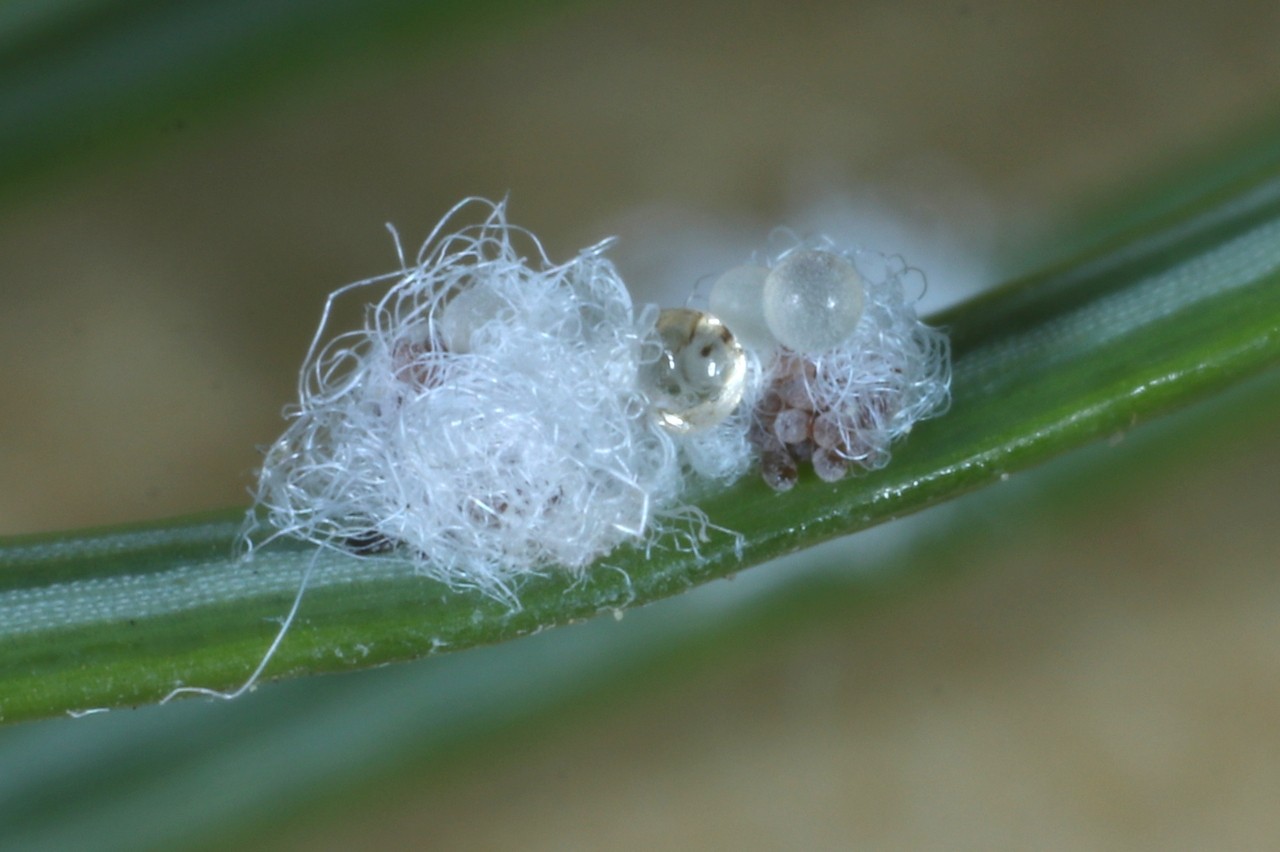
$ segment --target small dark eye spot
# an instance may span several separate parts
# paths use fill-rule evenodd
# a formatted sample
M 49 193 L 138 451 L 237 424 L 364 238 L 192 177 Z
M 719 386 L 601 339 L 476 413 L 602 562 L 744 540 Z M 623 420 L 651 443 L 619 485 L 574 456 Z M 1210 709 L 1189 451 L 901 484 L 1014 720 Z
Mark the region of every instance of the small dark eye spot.
M 700 350 L 701 357 L 705 358 L 709 357 L 712 353 L 713 349 L 712 345 L 708 344 Z

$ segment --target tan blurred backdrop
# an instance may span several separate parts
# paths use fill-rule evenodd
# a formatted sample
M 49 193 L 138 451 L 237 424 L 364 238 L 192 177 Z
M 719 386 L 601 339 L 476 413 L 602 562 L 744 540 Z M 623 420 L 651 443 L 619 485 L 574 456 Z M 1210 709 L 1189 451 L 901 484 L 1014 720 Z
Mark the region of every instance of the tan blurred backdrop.
M 747 251 L 776 223 L 819 229 L 908 257 L 930 274 L 934 304 L 984 285 L 1070 218 L 1227 140 L 1280 108 L 1280 7 L 1274 4 L 902 2 L 792 4 L 661 1 L 588 6 L 432 57 L 349 68 L 231 124 L 192 118 L 157 130 L 155 151 L 0 211 L 0 534 L 129 521 L 243 504 L 260 445 L 273 439 L 325 293 L 345 282 L 391 269 L 395 259 L 383 222 L 393 222 L 411 247 L 457 198 L 510 193 L 512 219 L 537 231 L 557 256 L 616 232 L 623 273 L 669 302 Z M 1275 563 L 1276 447 L 1253 446 L 1194 465 L 1139 502 L 1077 530 L 1011 530 L 1004 547 L 973 556 L 990 568 L 848 627 L 824 629 L 752 661 L 514 757 L 450 790 L 401 791 L 343 834 L 327 823 L 298 846 L 347 849 L 360 836 L 394 847 L 414 838 L 460 848 L 906 848 L 1264 848 L 1280 841 L 1280 622 Z

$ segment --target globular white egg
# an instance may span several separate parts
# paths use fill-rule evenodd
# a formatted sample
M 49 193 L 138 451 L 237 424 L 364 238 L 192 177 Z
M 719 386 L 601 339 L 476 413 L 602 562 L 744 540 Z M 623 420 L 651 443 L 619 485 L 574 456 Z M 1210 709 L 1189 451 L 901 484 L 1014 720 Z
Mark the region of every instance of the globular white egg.
M 764 285 L 769 272 L 764 266 L 748 264 L 730 269 L 718 278 L 710 290 L 709 305 L 712 314 L 719 317 L 743 346 L 764 356 L 777 346 L 777 341 L 770 330 L 764 315 Z
M 799 353 L 814 354 L 828 350 L 847 340 L 854 332 L 862 315 L 865 295 L 863 280 L 851 263 L 839 254 L 820 250 L 802 250 L 787 255 L 768 273 L 763 286 L 763 314 L 769 330 L 780 343 Z

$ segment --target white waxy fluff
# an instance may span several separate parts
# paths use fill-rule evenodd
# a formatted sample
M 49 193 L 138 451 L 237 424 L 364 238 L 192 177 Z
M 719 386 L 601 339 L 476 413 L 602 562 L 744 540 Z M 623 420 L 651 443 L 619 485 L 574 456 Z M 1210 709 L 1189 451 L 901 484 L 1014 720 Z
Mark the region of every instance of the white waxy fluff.
M 550 263 L 533 235 L 506 222 L 504 205 L 471 198 L 451 210 L 429 238 L 415 263 L 394 274 L 343 287 L 328 302 L 353 289 L 391 280 L 390 290 L 366 311 L 364 327 L 321 344 L 329 307 L 302 370 L 298 403 L 287 413 L 293 422 L 266 455 L 256 496 L 276 530 L 323 545 L 350 548 L 353 542 L 401 545 L 423 573 L 457 588 L 473 587 L 518 606 L 519 579 L 558 566 L 577 572 L 625 541 L 645 543 L 672 529 L 693 530 L 706 522 L 697 510 L 681 504 L 682 466 L 674 439 L 654 424 L 636 377 L 642 361 L 657 358 L 652 335 L 657 309 L 634 310 L 627 289 L 599 244 L 561 266 Z M 448 234 L 445 229 L 463 206 L 485 208 L 485 221 Z
M 814 365 L 813 376 L 806 379 L 806 388 L 816 412 L 831 412 L 840 435 L 839 454 L 849 461 L 869 470 L 883 467 L 890 460 L 889 444 L 905 436 L 917 421 L 943 413 L 950 400 L 950 349 L 947 334 L 922 322 L 916 314 L 914 298 L 908 298 L 904 284 L 911 276 L 922 279 L 918 270 L 911 269 L 898 258 L 888 258 L 863 252 L 848 256 L 863 276 L 865 287 L 863 313 L 852 336 L 840 344 L 809 358 Z
M 797 481 L 799 465 L 810 461 L 820 478 L 835 482 L 853 468 L 878 469 L 890 461 L 890 444 L 905 436 L 919 420 L 941 414 L 950 400 L 950 354 L 947 334 L 920 321 L 915 310 L 915 299 L 906 293 L 906 281 L 924 278 L 900 259 L 865 251 L 842 252 L 826 239 L 797 245 L 769 261 L 768 266 L 777 270 L 796 254 L 840 256 L 854 268 L 863 288 L 861 309 L 844 340 L 815 351 L 798 352 L 774 342 L 757 354 L 770 363 L 750 434 L 761 455 L 763 478 L 776 490 L 789 490 Z
M 919 419 L 944 409 L 950 385 L 947 337 L 919 322 L 903 291 L 905 264 L 868 272 L 865 261 L 885 262 L 879 255 L 844 254 L 866 283 L 865 308 L 851 337 L 825 352 L 800 354 L 778 347 L 768 328 L 759 266 L 727 276 L 723 304 L 747 333 L 741 402 L 722 420 L 683 434 L 663 430 L 642 377 L 664 356 L 656 306 L 636 310 L 602 243 L 562 265 L 551 264 L 533 234 L 507 223 L 504 204 L 468 198 L 450 211 L 431 234 L 412 266 L 341 288 L 330 296 L 303 367 L 288 429 L 267 451 L 244 536 L 247 551 L 263 543 L 251 537 L 262 509 L 274 532 L 358 554 L 395 546 L 423 573 L 456 588 L 475 588 L 518 609 L 521 580 L 557 567 L 577 574 L 624 542 L 649 547 L 668 535 L 676 547 L 695 551 L 711 523 L 686 500 L 704 483 L 729 484 L 760 458 L 766 481 L 781 491 L 796 483 L 795 461 L 810 458 L 822 478 L 839 478 L 850 463 L 875 468 L 888 461 L 888 445 Z M 323 341 L 334 301 L 353 290 L 390 282 L 389 290 L 365 311 L 363 328 Z M 231 700 L 253 687 L 293 623 L 319 553 L 317 549 L 278 634 L 242 687 L 228 692 L 178 685 L 165 699 L 192 692 Z M 469 205 L 486 211 L 483 222 L 448 233 L 453 217 Z M 533 253 L 521 256 L 516 241 Z
M 695 549 L 709 522 L 689 501 L 706 484 L 731 484 L 759 458 L 767 482 L 783 491 L 796 481 L 796 464 L 811 459 L 820 477 L 836 480 L 851 466 L 873 469 L 888 462 L 890 444 L 948 404 L 949 356 L 946 335 L 920 322 L 902 284 L 915 271 L 870 252 L 839 252 L 827 242 L 799 245 L 766 264 L 775 268 L 795 252 L 833 252 L 854 265 L 864 287 L 862 312 L 847 340 L 820 352 L 800 353 L 766 342 L 748 347 L 742 402 L 725 420 L 687 433 L 665 431 L 653 415 L 644 377 L 662 353 L 655 306 L 634 309 L 626 287 L 599 243 L 565 264 L 551 264 L 533 234 L 507 223 L 504 204 L 469 198 L 446 214 L 414 261 L 393 273 L 342 287 L 331 296 L 300 376 L 298 402 L 286 412 L 292 423 L 266 454 L 255 498 L 276 533 L 358 553 L 392 546 L 413 559 L 419 571 L 457 588 L 475 588 L 517 607 L 520 580 L 558 567 L 577 574 L 624 542 L 648 547 L 670 533 L 676 546 Z M 363 327 L 324 341 L 332 303 L 350 292 L 381 284 L 390 287 L 365 313 Z M 449 232 L 462 208 L 482 209 L 484 221 Z M 726 304 L 755 316 L 759 287 Z

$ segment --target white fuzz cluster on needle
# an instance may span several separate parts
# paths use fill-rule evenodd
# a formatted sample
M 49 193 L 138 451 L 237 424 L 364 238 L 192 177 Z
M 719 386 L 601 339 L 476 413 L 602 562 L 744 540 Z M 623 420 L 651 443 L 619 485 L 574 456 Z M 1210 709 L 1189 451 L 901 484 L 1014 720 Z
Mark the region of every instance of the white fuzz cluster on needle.
M 710 522 L 689 500 L 708 484 L 731 484 L 759 460 L 765 481 L 779 491 L 795 486 L 803 462 L 828 481 L 888 463 L 890 446 L 919 420 L 944 411 L 949 399 L 949 346 L 945 334 L 919 321 L 904 284 L 919 272 L 881 254 L 839 251 L 829 240 L 801 242 L 768 260 L 727 271 L 711 289 L 711 311 L 636 309 L 602 242 L 563 264 L 551 263 L 534 235 L 507 222 L 505 204 L 468 198 L 444 216 L 415 259 L 395 272 L 346 286 L 331 294 L 304 364 L 288 428 L 266 453 L 255 497 L 274 532 L 358 554 L 395 549 L 413 559 L 418 570 L 455 588 L 473 588 L 518 607 L 521 580 L 556 567 L 577 573 L 624 542 L 649 547 L 671 533 L 675 546 L 695 551 Z M 327 338 L 331 307 L 346 293 L 379 284 L 390 286 L 366 311 L 362 328 Z M 462 210 L 482 212 L 480 223 L 457 227 Z
M 808 357 L 809 366 L 803 371 L 805 391 L 815 414 L 828 413 L 827 424 L 834 428 L 834 447 L 840 457 L 865 469 L 879 469 L 890 461 L 890 445 L 908 434 L 916 422 L 944 413 L 950 402 L 950 344 L 945 332 L 921 322 L 915 311 L 915 297 L 906 293 L 906 282 L 923 277 L 919 271 L 907 266 L 902 260 L 864 251 L 845 255 L 863 280 L 863 309 L 853 334 L 839 344 Z
M 650 544 L 663 532 L 705 524 L 700 512 L 679 502 L 684 476 L 675 440 L 652 422 L 637 376 L 642 364 L 659 356 L 652 334 L 658 309 L 634 310 L 626 287 L 599 244 L 561 265 L 551 264 L 533 234 L 507 223 L 504 204 L 469 198 L 454 208 L 437 227 L 413 264 L 394 274 L 347 286 L 332 295 L 301 375 L 298 403 L 287 413 L 292 423 L 266 454 L 255 498 L 278 533 L 346 549 L 399 546 L 416 561 L 419 571 L 457 588 L 474 588 L 518 606 L 519 579 L 556 565 L 577 572 L 625 541 Z M 366 310 L 364 326 L 320 345 L 333 301 L 350 289 L 390 280 L 390 290 Z M 451 221 L 463 207 L 486 211 L 483 222 L 448 233 Z
M 920 321 L 915 310 L 915 297 L 908 297 L 907 282 L 916 279 L 923 285 L 923 275 L 898 258 L 861 250 L 843 251 L 827 239 L 800 241 L 770 259 L 733 268 L 717 279 L 710 292 L 710 307 L 766 367 L 747 435 L 759 453 L 763 478 L 774 490 L 787 491 L 797 483 L 801 465 L 810 463 L 818 477 L 834 483 L 852 470 L 880 468 L 889 462 L 891 443 L 906 435 L 917 421 L 942 413 L 950 401 L 950 354 L 947 334 Z
M 300 374 L 297 403 L 285 410 L 290 425 L 266 453 L 242 540 L 247 552 L 283 535 L 361 556 L 392 549 L 411 559 L 419 572 L 458 589 L 476 589 L 519 610 L 521 581 L 557 568 L 576 574 L 626 542 L 650 549 L 662 540 L 695 554 L 711 523 L 689 500 L 706 484 L 731 484 L 758 461 L 765 481 L 781 492 L 795 486 L 801 461 L 827 481 L 887 463 L 890 445 L 920 419 L 942 412 L 949 400 L 949 346 L 945 334 L 920 322 L 903 286 L 914 270 L 876 254 L 841 252 L 826 242 L 797 245 L 768 262 L 729 269 L 711 290 L 711 312 L 635 307 L 602 242 L 563 264 L 553 264 L 531 232 L 507 223 L 505 204 L 474 198 L 458 203 L 438 224 L 414 260 L 392 273 L 347 285 L 330 295 Z M 252 688 L 292 625 L 320 554 L 314 551 L 289 611 L 262 660 L 240 688 L 228 692 L 178 685 L 164 700 L 189 692 L 231 699 Z M 372 285 L 390 285 L 378 301 L 366 306 L 362 328 L 327 337 L 335 300 Z M 482 211 L 482 221 L 450 230 L 463 209 Z M 273 529 L 263 541 L 254 536 L 260 511 Z

